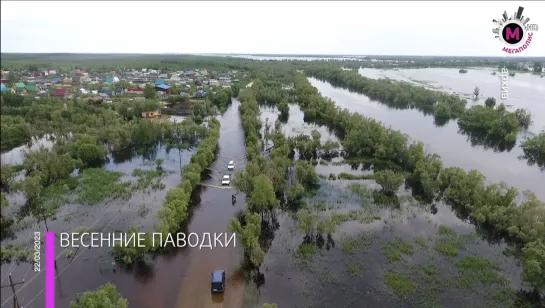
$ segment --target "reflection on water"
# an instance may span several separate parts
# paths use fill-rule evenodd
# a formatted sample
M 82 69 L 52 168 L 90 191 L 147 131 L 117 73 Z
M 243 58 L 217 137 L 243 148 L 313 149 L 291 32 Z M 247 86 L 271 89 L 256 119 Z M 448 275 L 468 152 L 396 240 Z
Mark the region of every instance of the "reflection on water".
M 432 116 L 428 117 L 416 110 L 400 110 L 392 109 L 380 103 L 369 100 L 366 96 L 331 86 L 330 84 L 313 78 L 309 78 L 310 83 L 319 90 L 322 95 L 330 98 L 335 101 L 336 105 L 349 110 L 380 121 L 385 125 L 401 131 L 413 139 L 424 143 L 426 151 L 441 155 L 444 167 L 460 167 L 466 170 L 476 169 L 483 173 L 490 182 L 504 182 L 521 190 L 529 189 L 535 192 L 541 200 L 545 200 L 545 192 L 542 188 L 545 182 L 545 174 L 534 166 L 528 166 L 526 162 L 518 159 L 522 152 L 519 146 L 515 146 L 510 152 L 497 153 L 491 149 L 487 150 L 480 146 L 472 146 L 470 137 L 458 133 L 458 125 L 452 121 L 439 128 L 434 125 Z
M 479 87 L 480 91 L 480 95 L 479 104 L 483 104 L 486 97 L 494 97 L 496 100 L 512 107 L 513 110 L 517 108 L 523 108 L 529 110 L 532 114 L 533 124 L 530 130 L 535 132 L 545 129 L 545 80 L 538 75 L 534 75 L 529 73 L 518 73 L 513 77 L 509 77 L 508 84 L 508 98 L 504 101 L 501 96 L 501 84 L 500 73 L 494 76 L 490 74 L 491 69 L 469 69 L 467 74 L 459 74 L 457 69 L 441 68 L 417 69 L 389 70 L 383 70 L 367 68 L 358 70 L 361 75 L 371 78 L 388 78 L 405 81 L 421 86 L 442 91 L 467 95 L 472 93 L 475 87 Z
M 450 260 L 441 256 L 430 258 L 434 253 L 433 242 L 438 233 L 438 225 L 449 226 L 463 238 L 467 238 L 462 255 L 476 254 L 501 264 L 502 275 L 508 279 L 515 288 L 520 288 L 520 267 L 509 257 L 502 254 L 506 246 L 501 237 L 480 226 L 476 227 L 469 223 L 465 214 L 441 203 L 431 204 L 421 204 L 412 199 L 409 192 L 401 190 L 397 196 L 387 196 L 377 191 L 377 185 L 370 181 L 321 180 L 319 192 L 310 203 L 321 200 L 327 205 L 324 213 L 346 213 L 350 210 L 366 208 L 382 218 L 368 223 L 353 221 L 344 222 L 332 235 L 305 236 L 299 229 L 292 215 L 287 213 L 278 213 L 275 217 L 280 227 L 275 232 L 261 269 L 267 282 L 263 284 L 252 283 L 248 285 L 243 307 L 252 308 L 264 303 L 276 303 L 281 307 L 431 307 L 435 305 L 451 308 L 482 304 L 493 297 L 495 291 L 477 287 L 463 292 L 455 288 L 441 289 L 440 298 L 432 298 L 428 295 L 438 286 L 424 287 L 406 301 L 401 301 L 384 283 L 384 276 L 392 269 L 408 275 L 417 275 L 422 266 L 435 265 L 441 274 L 452 279 L 455 268 Z M 386 115 L 389 111 L 383 106 L 370 102 L 363 97 L 333 88 L 312 79 L 313 86 L 318 86 L 323 95 L 331 97 L 342 107 L 368 115 L 367 110 L 384 119 L 391 117 L 386 124 L 411 125 L 406 116 L 418 119 L 412 126 L 422 125 L 421 114 Z M 427 249 L 420 248 L 397 267 L 386 260 L 382 247 L 395 238 L 414 243 L 414 239 L 424 239 Z M 314 129 L 321 130 L 323 137 L 327 131 L 310 124 L 290 126 L 303 120 L 298 106 L 290 106 L 290 117 L 283 130 L 289 137 L 303 132 L 308 135 Z M 368 173 L 366 166 L 324 165 L 317 164 L 316 169 L 319 174 L 347 172 L 358 175 Z M 348 185 L 359 183 L 372 190 L 363 200 L 348 190 Z M 274 110 L 263 106 L 261 119 L 275 120 Z M 433 123 L 429 130 L 414 129 L 423 133 L 433 134 L 442 130 L 433 128 Z M 431 143 L 437 147 L 449 142 L 452 137 L 443 135 L 444 143 Z M 313 243 L 315 252 L 308 252 L 307 243 Z M 447 157 L 466 156 L 458 151 Z M 309 254 L 309 260 L 296 256 L 301 254 Z M 492 156 L 496 154 L 478 149 L 474 149 Z M 336 140 L 335 136 L 329 136 L 321 140 L 330 138 Z M 530 180 L 522 185 L 532 185 Z M 523 298 L 526 293 L 517 293 Z M 429 144 L 431 139 L 423 139 Z M 437 278 L 444 281 L 448 278 Z M 459 136 L 454 129 L 453 134 Z M 525 179 L 521 175 L 518 180 Z

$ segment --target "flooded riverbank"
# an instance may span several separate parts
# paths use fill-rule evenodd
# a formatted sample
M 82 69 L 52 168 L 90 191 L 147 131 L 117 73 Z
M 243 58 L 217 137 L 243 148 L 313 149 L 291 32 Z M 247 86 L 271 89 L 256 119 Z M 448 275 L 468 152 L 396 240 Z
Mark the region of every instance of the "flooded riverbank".
M 498 182 L 503 181 L 521 190 L 529 189 L 535 192 L 539 199 L 545 200 L 545 193 L 541 188 L 545 182 L 545 174 L 534 166 L 528 166 L 525 160 L 519 160 L 518 156 L 522 154 L 520 147 L 516 146 L 509 152 L 496 153 L 491 149 L 486 149 L 481 146 L 472 146 L 465 136 L 458 133 L 458 125 L 452 121 L 441 127 L 436 127 L 433 122 L 433 116 L 426 116 L 417 110 L 400 110 L 390 108 L 378 102 L 372 101 L 366 96 L 343 89 L 334 87 L 328 83 L 312 78 L 308 78 L 312 85 L 318 89 L 323 96 L 330 97 L 340 107 L 380 121 L 385 125 L 401 131 L 413 139 L 424 143 L 428 152 L 439 154 L 442 158 L 445 167 L 460 167 L 466 170 L 476 169 L 483 173 L 489 182 Z
M 508 76 L 507 83 L 507 90 L 508 98 L 502 99 L 502 91 L 501 74 L 491 75 L 494 70 L 485 68 L 475 69 L 468 69 L 468 73 L 464 74 L 460 74 L 457 69 L 441 68 L 417 69 L 384 70 L 365 68 L 358 71 L 361 75 L 372 79 L 386 78 L 403 81 L 431 89 L 447 92 L 460 94 L 468 96 L 472 94 L 475 87 L 479 87 L 480 91 L 480 95 L 477 103 L 483 104 L 487 97 L 494 97 L 498 102 L 513 107 L 509 109 L 524 108 L 531 112 L 533 123 L 529 130 L 535 132 L 545 129 L 545 80 L 538 75 L 527 73 L 518 73 L 514 76 Z
M 319 215 L 342 215 L 352 210 L 363 210 L 366 215 L 354 217 L 339 225 L 329 238 L 317 237 L 315 243 L 309 244 L 296 219 L 289 213 L 278 213 L 277 218 L 280 226 L 274 235 L 274 239 L 261 268 L 265 276 L 265 284 L 259 287 L 252 283 L 247 287 L 243 307 L 254 308 L 259 304 L 275 302 L 281 307 L 446 307 L 482 306 L 508 307 L 516 297 L 513 291 L 521 287 L 520 276 L 521 270 L 514 259 L 503 254 L 505 247 L 500 238 L 494 238 L 468 222 L 457 217 L 463 215 L 440 203 L 433 208 L 428 204 L 421 204 L 410 197 L 410 193 L 401 189 L 397 195 L 398 205 L 386 204 L 375 198 L 373 192 L 378 186 L 372 181 L 321 180 L 319 193 L 308 200 L 311 208 L 323 202 L 317 211 Z M 290 104 L 290 118 L 282 129 L 287 136 L 303 133 L 309 135 L 313 129 L 326 133 L 325 128 L 318 128 L 311 124 L 299 125 L 303 120 L 298 107 Z M 360 167 L 336 166 L 328 164 L 315 166 L 320 174 L 347 172 L 347 167 L 352 174 L 364 173 Z M 261 120 L 269 119 L 269 123 L 275 119 L 274 108 L 261 107 Z M 322 135 L 322 141 L 335 137 Z

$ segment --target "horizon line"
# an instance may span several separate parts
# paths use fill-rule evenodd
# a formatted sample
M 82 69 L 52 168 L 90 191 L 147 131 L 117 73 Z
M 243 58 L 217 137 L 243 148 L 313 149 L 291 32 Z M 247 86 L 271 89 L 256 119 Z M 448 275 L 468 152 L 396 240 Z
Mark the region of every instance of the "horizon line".
M 317 56 L 322 57 L 368 57 L 379 56 L 383 57 L 385 56 L 396 57 L 448 57 L 453 58 L 470 57 L 503 58 L 545 58 L 542 56 L 526 56 L 522 55 L 512 56 L 484 55 L 436 55 L 414 54 L 410 55 L 396 54 L 323 54 L 301 53 L 138 53 L 116 52 L 0 52 L 0 54 L 30 54 L 49 55 L 53 54 L 72 55 L 191 55 L 198 56 L 217 55 L 215 56 L 228 55 L 263 56 L 267 56 L 280 57 L 284 56 L 307 57 Z

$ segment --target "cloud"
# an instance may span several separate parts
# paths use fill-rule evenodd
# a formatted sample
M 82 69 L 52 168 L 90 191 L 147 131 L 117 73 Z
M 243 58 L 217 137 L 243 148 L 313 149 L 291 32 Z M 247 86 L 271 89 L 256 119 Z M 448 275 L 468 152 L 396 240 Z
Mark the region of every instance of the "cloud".
M 501 45 L 492 35 L 492 19 L 498 19 L 504 11 L 515 12 L 517 4 L 501 2 L 336 2 L 208 2 L 141 1 L 129 2 L 102 1 L 46 2 L 3 2 L 1 13 L 1 52 L 70 52 L 93 53 L 257 53 L 312 54 L 370 54 L 506 56 L 501 51 Z M 540 1 L 521 4 L 533 23 L 544 24 L 545 4 Z M 537 31 L 531 46 L 521 56 L 545 56 L 545 36 Z

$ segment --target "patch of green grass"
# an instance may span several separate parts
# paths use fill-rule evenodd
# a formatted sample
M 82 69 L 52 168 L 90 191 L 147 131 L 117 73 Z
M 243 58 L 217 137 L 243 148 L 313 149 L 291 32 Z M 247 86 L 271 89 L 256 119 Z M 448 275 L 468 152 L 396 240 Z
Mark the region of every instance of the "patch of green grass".
M 134 169 L 132 175 L 137 177 L 137 181 L 132 187 L 132 189 L 137 191 L 140 190 L 144 190 L 150 187 L 154 190 L 159 190 L 164 189 L 165 185 L 161 181 L 166 174 L 164 170 L 159 168 L 154 170 L 148 170 Z
M 337 176 L 338 179 L 351 180 L 360 180 L 373 179 L 373 175 L 355 175 L 343 172 Z
M 350 262 L 347 266 L 347 272 L 353 276 L 359 276 L 360 272 L 364 267 L 364 265 L 362 262 L 358 261 L 359 262 Z
M 383 246 L 383 251 L 386 255 L 389 262 L 394 262 L 400 260 L 403 254 L 407 255 L 411 255 L 415 253 L 414 247 L 410 244 L 404 241 L 401 238 L 397 237 L 395 239 Z
M 357 252 L 364 252 L 368 250 L 371 246 L 371 242 L 370 239 L 369 239 L 364 236 L 358 236 L 360 237 L 350 238 L 346 239 L 341 242 L 342 247 L 342 251 L 347 254 L 354 254 Z
M 424 249 L 428 248 L 428 243 L 425 237 L 418 236 L 414 238 L 415 243 L 420 247 Z
M 453 229 L 449 227 L 444 225 L 440 225 L 439 228 L 439 234 L 442 235 L 456 235 L 456 233 Z
M 411 281 L 401 274 L 397 273 L 386 273 L 385 276 L 385 283 L 397 292 L 402 298 L 406 298 L 417 289 L 417 285 Z
M 90 205 L 94 205 L 102 202 L 107 199 L 126 198 L 130 197 L 132 191 L 144 190 L 150 187 L 155 190 L 163 189 L 166 186 L 160 181 L 166 173 L 161 169 L 150 170 L 144 171 L 136 168 L 132 174 L 138 178 L 135 183 L 120 181 L 124 173 L 108 171 L 102 168 L 91 168 L 83 170 L 78 176 L 60 180 L 53 184 L 43 188 L 41 201 L 45 208 L 50 210 L 54 210 L 65 204 L 70 202 Z
M 478 284 L 493 283 L 500 283 L 505 279 L 498 272 L 498 267 L 488 260 L 479 256 L 466 256 L 455 263 L 459 273 L 456 283 L 457 286 L 461 288 L 470 288 L 474 287 Z
M 0 258 L 1 262 L 22 261 L 29 261 L 33 259 L 34 249 L 27 249 L 20 245 L 7 245 L 0 248 Z
M 77 196 L 77 200 L 79 203 L 91 205 L 99 203 L 106 199 L 113 198 L 126 197 L 130 196 L 129 188 L 131 183 L 127 182 L 119 182 L 123 174 L 119 172 L 113 172 L 98 168 L 85 170 L 79 180 L 79 184 L 76 190 Z
M 434 247 L 436 251 L 446 256 L 452 257 L 458 255 L 460 250 L 465 248 L 466 243 L 474 239 L 476 235 L 470 234 L 462 235 L 458 235 L 454 230 L 443 225 L 439 227 L 439 235 L 437 239 Z
M 357 221 L 360 223 L 370 223 L 376 220 L 380 220 L 383 219 L 379 216 L 374 214 L 368 213 L 366 211 L 352 210 L 349 212 L 344 214 L 340 213 L 331 214 L 330 218 L 331 222 L 336 226 L 348 221 Z
M 458 248 L 462 248 L 457 246 L 455 242 L 453 242 L 448 239 L 438 239 L 435 244 L 435 250 L 443 255 L 452 257 L 458 255 Z
M 295 253 L 296 257 L 303 259 L 311 259 L 315 256 L 316 252 L 315 246 L 309 243 L 302 243 L 298 248 Z

